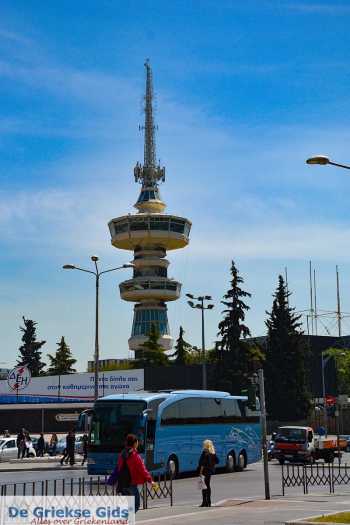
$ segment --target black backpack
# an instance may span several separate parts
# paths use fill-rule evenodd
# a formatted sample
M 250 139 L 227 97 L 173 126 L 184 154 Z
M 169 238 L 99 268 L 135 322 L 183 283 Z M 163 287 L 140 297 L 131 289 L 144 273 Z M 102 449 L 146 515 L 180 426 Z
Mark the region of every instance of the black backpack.
M 123 462 L 120 472 L 119 470 L 118 481 L 118 492 L 122 492 L 125 489 L 129 488 L 131 484 L 131 476 L 130 471 L 128 467 L 126 458 L 123 457 Z

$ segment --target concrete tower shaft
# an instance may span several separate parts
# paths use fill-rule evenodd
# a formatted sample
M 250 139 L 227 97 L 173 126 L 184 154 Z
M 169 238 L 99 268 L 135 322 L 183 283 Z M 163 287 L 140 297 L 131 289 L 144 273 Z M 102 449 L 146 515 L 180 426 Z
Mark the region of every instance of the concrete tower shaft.
M 135 206 L 138 210 L 137 214 L 124 216 L 112 219 L 109 223 L 112 245 L 116 248 L 133 251 L 134 255 L 133 263 L 134 267 L 133 278 L 120 283 L 120 293 L 123 300 L 136 303 L 134 309 L 134 317 L 131 336 L 129 340 L 129 348 L 134 351 L 136 358 L 140 349 L 140 345 L 147 340 L 151 326 L 155 325 L 160 334 L 160 343 L 167 351 L 171 348 L 173 341 L 171 337 L 168 322 L 166 302 L 177 300 L 181 293 L 181 283 L 168 277 L 168 270 L 169 262 L 166 258 L 167 251 L 185 247 L 189 242 L 191 223 L 188 219 L 172 215 L 164 215 L 165 204 L 160 197 L 158 184 L 165 181 L 165 167 L 156 166 L 156 154 L 155 131 L 153 108 L 153 83 L 151 66 L 148 59 L 145 64 L 146 72 L 145 114 L 144 133 L 144 164 L 137 163 L 134 171 L 135 181 L 142 184 L 141 191 Z

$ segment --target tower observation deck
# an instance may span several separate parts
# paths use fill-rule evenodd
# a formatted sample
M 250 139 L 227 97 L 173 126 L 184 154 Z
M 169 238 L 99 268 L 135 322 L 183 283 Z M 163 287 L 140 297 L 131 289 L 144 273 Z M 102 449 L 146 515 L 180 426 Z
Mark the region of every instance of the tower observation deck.
M 185 247 L 189 242 L 191 223 L 188 219 L 172 215 L 164 214 L 165 204 L 160 196 L 159 184 L 165 181 L 165 168 L 156 163 L 155 125 L 153 111 L 153 87 L 152 70 L 148 59 L 145 64 L 146 72 L 146 80 L 144 136 L 144 162 L 142 166 L 138 161 L 134 169 L 135 182 L 141 183 L 141 190 L 137 201 L 134 206 L 139 212 L 112 219 L 109 223 L 112 245 L 116 248 L 133 251 L 134 257 L 133 278 L 123 282 L 119 285 L 121 298 L 126 301 L 135 302 L 131 337 L 129 339 L 129 349 L 135 351 L 136 358 L 141 344 L 147 340 L 152 323 L 158 328 L 160 335 L 159 343 L 168 351 L 172 346 L 173 340 L 170 334 L 166 302 L 179 299 L 181 292 L 181 283 L 169 277 L 168 272 L 169 261 L 166 259 L 167 251 Z

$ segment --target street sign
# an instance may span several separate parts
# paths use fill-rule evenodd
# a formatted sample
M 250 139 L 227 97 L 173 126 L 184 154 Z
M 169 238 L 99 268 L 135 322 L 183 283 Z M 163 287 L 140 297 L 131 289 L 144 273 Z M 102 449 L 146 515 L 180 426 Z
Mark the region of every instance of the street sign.
M 337 401 L 337 400 L 336 396 L 330 395 L 331 394 L 326 394 L 325 398 L 326 406 L 328 406 L 328 407 L 336 405 Z
M 77 421 L 79 417 L 79 414 L 77 413 L 67 413 L 65 414 L 56 414 L 55 418 L 57 422 L 62 422 Z
M 13 369 L 8 373 L 7 380 L 9 387 L 13 390 L 17 391 L 21 390 L 25 388 L 30 384 L 31 378 L 31 373 L 28 367 L 24 366 L 20 366 Z

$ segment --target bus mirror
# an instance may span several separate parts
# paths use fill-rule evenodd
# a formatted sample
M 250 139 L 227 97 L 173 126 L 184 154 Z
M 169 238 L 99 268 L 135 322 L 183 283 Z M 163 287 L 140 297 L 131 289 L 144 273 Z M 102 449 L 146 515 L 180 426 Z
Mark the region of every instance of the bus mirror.
M 93 412 L 94 411 L 89 409 L 84 411 L 80 414 L 77 422 L 76 429 L 79 432 L 88 432 L 90 427 L 91 419 Z
M 145 425 L 148 419 L 148 415 L 153 411 L 150 409 L 146 409 L 142 412 L 142 416 L 143 424 Z

